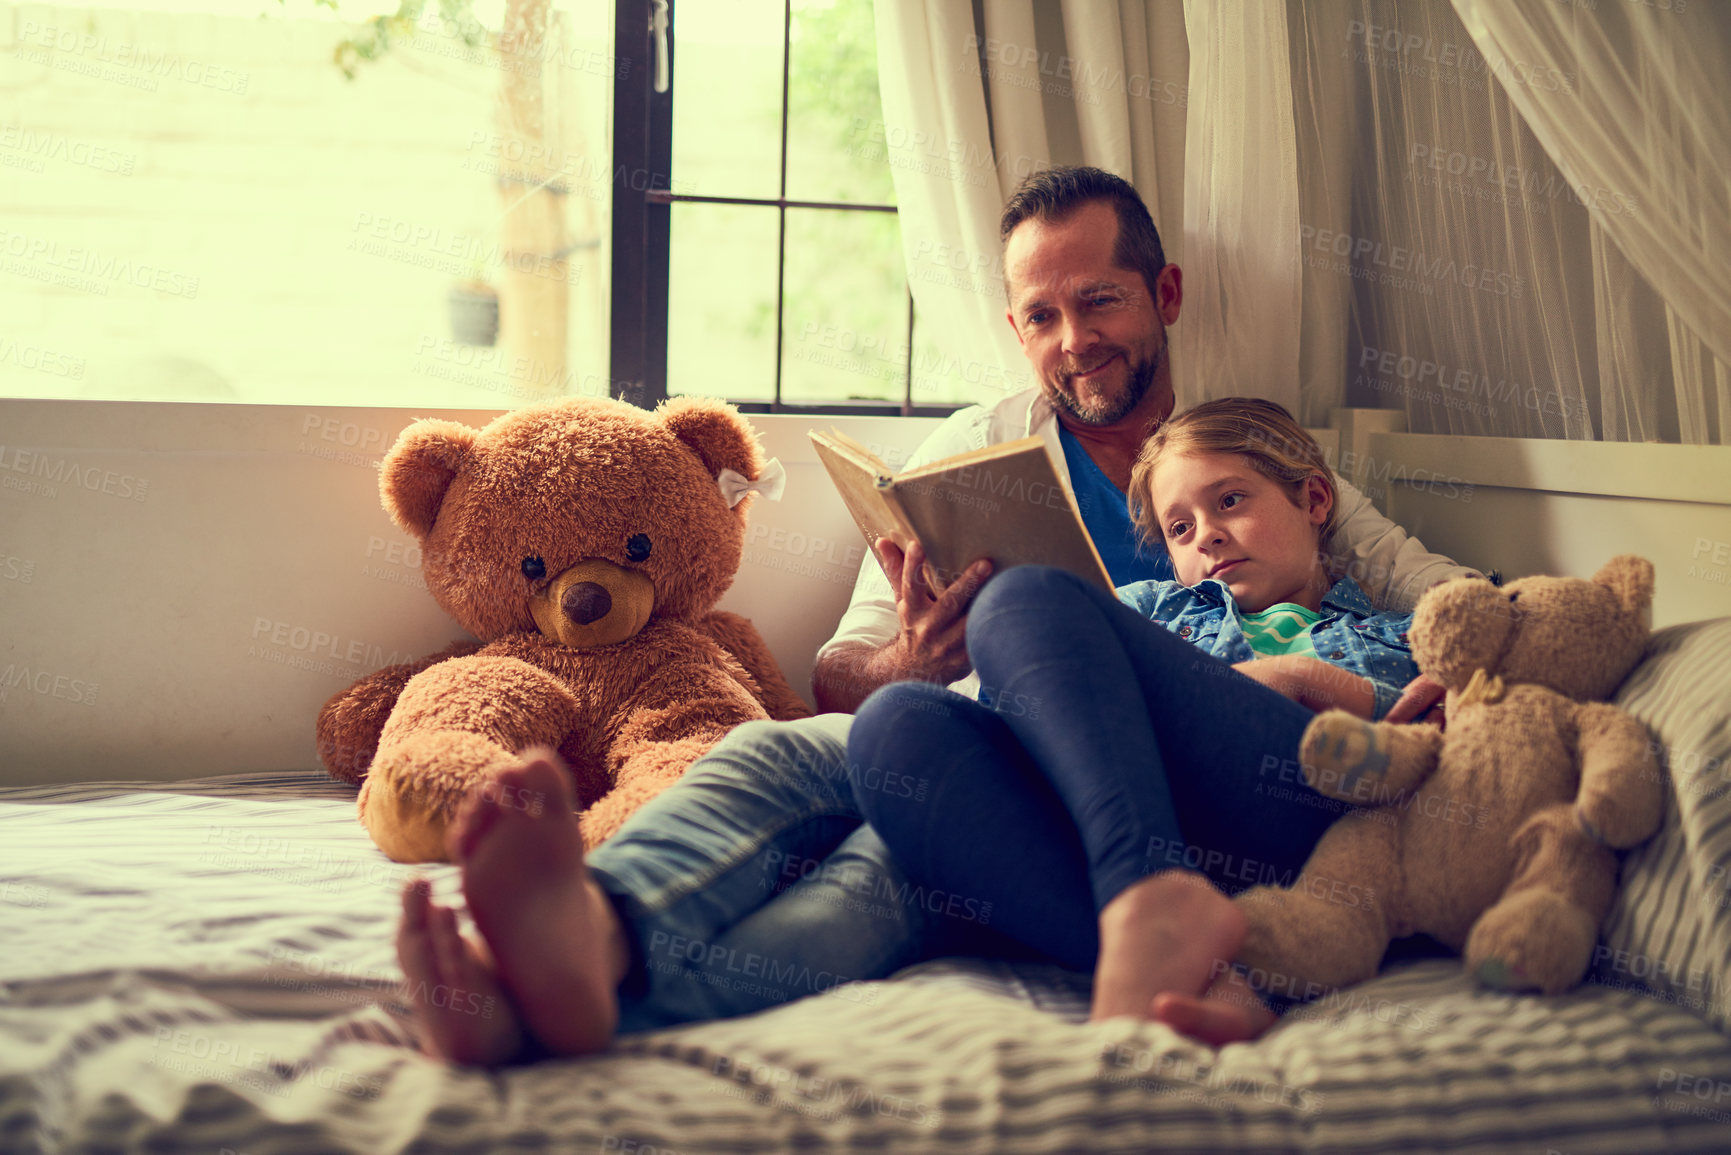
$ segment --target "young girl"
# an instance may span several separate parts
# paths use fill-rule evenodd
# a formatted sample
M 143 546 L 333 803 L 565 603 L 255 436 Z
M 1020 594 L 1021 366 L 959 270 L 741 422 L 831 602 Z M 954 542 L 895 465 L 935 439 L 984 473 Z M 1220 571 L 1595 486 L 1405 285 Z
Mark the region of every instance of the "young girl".
M 849 761 L 888 772 L 915 769 L 935 785 L 923 801 L 858 791 L 859 808 L 915 882 L 992 905 L 991 926 L 1073 968 L 1095 971 L 1094 1016 L 1159 1017 L 1189 1033 L 1218 1042 L 1254 1035 L 1269 1021 L 1266 1011 L 1216 984 L 1212 1002 L 1191 998 L 1226 968 L 1246 932 L 1242 915 L 1225 895 L 1259 883 L 1290 882 L 1341 807 L 1305 787 L 1295 756 L 1311 712 L 1333 706 L 1380 718 L 1416 673 L 1403 633 L 1411 615 L 1377 615 L 1352 579 L 1330 580 L 1324 552 L 1334 513 L 1333 479 L 1314 440 L 1278 405 L 1248 398 L 1205 403 L 1170 420 L 1147 442 L 1132 477 L 1130 499 L 1139 528 L 1164 542 L 1179 580 L 1126 586 L 1114 597 L 1071 575 L 1035 567 L 1010 570 L 989 582 L 968 615 L 967 646 L 982 687 L 978 703 L 920 682 L 888 686 L 862 705 L 850 734 Z

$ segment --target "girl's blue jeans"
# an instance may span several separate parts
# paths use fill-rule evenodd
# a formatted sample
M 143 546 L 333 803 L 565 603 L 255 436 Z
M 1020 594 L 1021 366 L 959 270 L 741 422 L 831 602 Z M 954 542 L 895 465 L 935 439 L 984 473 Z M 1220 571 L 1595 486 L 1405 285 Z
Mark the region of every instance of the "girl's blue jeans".
M 1289 885 L 1341 807 L 1303 784 L 1296 753 L 1311 712 L 1143 618 L 1111 594 L 1063 571 L 1025 566 L 988 581 L 968 615 L 967 646 L 982 686 L 978 702 L 934 686 L 909 682 L 883 688 L 857 714 L 849 742 L 850 762 L 886 775 L 917 773 L 932 785 L 921 797 L 862 793 L 859 808 L 913 882 L 991 906 L 990 926 L 1074 969 L 1092 970 L 1097 952 L 1097 914 L 1124 887 L 1160 869 L 1198 870 L 1230 893 L 1258 884 Z

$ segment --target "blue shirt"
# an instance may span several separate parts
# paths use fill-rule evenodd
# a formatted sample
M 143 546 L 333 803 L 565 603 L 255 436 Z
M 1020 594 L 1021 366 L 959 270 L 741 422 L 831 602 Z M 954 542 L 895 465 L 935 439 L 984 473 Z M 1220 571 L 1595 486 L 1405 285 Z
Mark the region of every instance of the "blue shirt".
M 1396 701 L 1405 685 L 1419 674 L 1406 637 L 1411 613 L 1377 613 L 1360 587 L 1350 578 L 1341 578 L 1322 599 L 1320 621 L 1309 630 L 1317 658 L 1371 680 L 1375 695 L 1374 718 L 1380 719 Z M 1241 615 L 1226 584 L 1209 578 L 1190 588 L 1175 581 L 1145 581 L 1118 588 L 1118 598 L 1141 614 L 1224 661 L 1234 664 L 1257 657 L 1241 625 Z
M 1127 497 L 1095 463 L 1079 440 L 1060 424 L 1058 430 L 1072 487 L 1082 519 L 1114 585 L 1119 586 L 1150 580 L 1172 580 L 1176 575 L 1162 543 L 1143 544 L 1139 532 L 1129 514 Z

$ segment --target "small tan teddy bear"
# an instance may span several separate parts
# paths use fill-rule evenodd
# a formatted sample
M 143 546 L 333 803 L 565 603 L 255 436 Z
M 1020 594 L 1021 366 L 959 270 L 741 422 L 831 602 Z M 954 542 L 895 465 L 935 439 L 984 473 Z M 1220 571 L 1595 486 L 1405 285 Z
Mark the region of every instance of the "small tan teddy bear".
M 558 748 L 574 775 L 586 846 L 612 835 L 630 813 L 674 780 L 730 728 L 744 721 L 807 715 L 749 620 L 714 609 L 741 562 L 748 493 L 765 465 L 751 429 L 733 408 L 717 401 L 678 397 L 652 414 L 613 400 L 570 399 L 516 409 L 480 429 L 445 420 L 421 420 L 404 431 L 381 464 L 383 504 L 400 527 L 421 541 L 426 584 L 440 605 L 475 637 L 419 661 L 378 671 L 330 699 L 317 720 L 320 755 L 333 776 L 360 783 L 359 816 L 381 850 L 400 862 L 443 860 L 445 827 L 463 799 L 529 746 Z
M 1299 751 L 1306 779 L 1320 793 L 1359 806 L 1327 830 L 1292 889 L 1253 888 L 1237 897 L 1251 925 L 1239 962 L 1264 971 L 1290 990 L 1317 993 L 1373 977 L 1391 939 L 1423 932 L 1463 954 L 1466 967 L 1484 986 L 1559 993 L 1582 979 L 1617 882 L 1616 850 L 1633 847 L 1655 833 L 1661 820 L 1663 781 L 1646 728 L 1606 700 L 1641 657 L 1649 634 L 1654 570 L 1646 560 L 1625 554 L 1608 562 L 1591 580 L 1535 576 L 1498 587 L 1479 579 L 1454 580 L 1425 592 L 1408 633 L 1419 670 L 1447 688 L 1446 727 L 1371 723 L 1337 709 L 1318 715 L 1308 726 Z M 1341 902 L 1342 881 L 1372 888 L 1370 901 Z

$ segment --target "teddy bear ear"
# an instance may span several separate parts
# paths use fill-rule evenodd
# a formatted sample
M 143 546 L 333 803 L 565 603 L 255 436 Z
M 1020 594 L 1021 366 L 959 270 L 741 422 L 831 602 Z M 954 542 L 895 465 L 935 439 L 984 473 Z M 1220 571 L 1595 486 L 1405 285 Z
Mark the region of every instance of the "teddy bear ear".
M 1650 611 L 1655 585 L 1655 571 L 1651 561 L 1635 555 L 1626 554 L 1614 557 L 1594 575 L 1593 581 L 1609 588 L 1627 613 L 1643 617 Z
M 762 456 L 751 427 L 732 405 L 714 399 L 695 397 L 676 397 L 663 402 L 656 411 L 656 415 L 668 429 L 697 455 L 713 478 L 719 478 L 723 469 L 732 469 L 750 480 L 756 480 L 762 467 Z
M 409 426 L 399 437 L 381 464 L 380 489 L 383 505 L 399 528 L 423 540 L 431 531 L 450 484 L 476 442 L 480 431 L 459 423 L 438 419 L 426 419 Z

